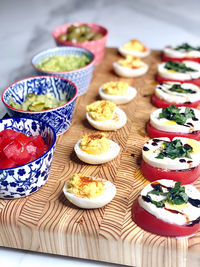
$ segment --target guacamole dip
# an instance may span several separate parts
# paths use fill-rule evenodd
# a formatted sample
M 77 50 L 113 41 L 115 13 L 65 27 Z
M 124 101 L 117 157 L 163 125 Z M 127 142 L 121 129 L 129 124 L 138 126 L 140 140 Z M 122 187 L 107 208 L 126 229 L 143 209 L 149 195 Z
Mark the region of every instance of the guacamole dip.
M 44 71 L 57 72 L 62 72 L 75 70 L 85 66 L 90 62 L 90 60 L 87 56 L 83 55 L 84 56 L 72 55 L 60 55 L 56 54 L 56 55 L 50 57 L 46 57 L 41 60 L 41 61 L 36 67 Z

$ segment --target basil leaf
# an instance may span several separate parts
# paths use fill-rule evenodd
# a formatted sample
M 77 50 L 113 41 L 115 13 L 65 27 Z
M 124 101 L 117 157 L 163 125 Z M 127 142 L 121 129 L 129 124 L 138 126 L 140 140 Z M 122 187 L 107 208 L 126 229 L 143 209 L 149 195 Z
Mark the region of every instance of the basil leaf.
M 181 113 L 181 109 L 177 107 L 172 104 L 168 107 L 167 108 L 163 108 L 160 114 L 159 115 L 159 119 L 164 118 L 168 119 L 169 120 L 175 121 L 177 123 L 181 125 L 184 125 L 186 123 L 187 119 L 195 117 L 194 111 L 190 108 L 186 107 L 184 113 Z
M 173 70 L 177 72 L 185 73 L 188 72 L 196 72 L 197 70 L 186 66 L 184 63 L 180 62 L 167 61 L 165 64 L 165 68 L 169 70 Z
M 182 88 L 180 84 L 173 84 L 171 88 L 168 89 L 169 91 L 174 92 L 180 93 L 193 94 L 197 92 L 195 90 Z
M 189 52 L 193 50 L 199 51 L 200 49 L 200 47 L 194 47 L 190 45 L 187 43 L 183 43 L 183 44 L 176 47 L 175 50 L 185 50 L 183 51 Z
M 154 158 L 160 159 L 164 159 L 162 158 L 167 157 L 171 159 L 186 157 L 187 158 L 191 158 L 190 152 L 193 150 L 191 146 L 187 144 L 183 145 L 181 141 L 178 139 L 175 140 L 170 142 L 163 142 L 164 148 L 160 151 L 159 155 Z

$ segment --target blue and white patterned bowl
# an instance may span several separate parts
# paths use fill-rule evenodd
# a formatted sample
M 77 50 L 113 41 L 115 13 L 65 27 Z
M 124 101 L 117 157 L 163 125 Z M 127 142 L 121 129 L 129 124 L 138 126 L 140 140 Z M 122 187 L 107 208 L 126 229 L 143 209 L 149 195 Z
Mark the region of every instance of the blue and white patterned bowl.
M 27 196 L 35 192 L 44 185 L 48 178 L 50 171 L 52 160 L 56 142 L 56 134 L 53 128 L 47 124 L 40 121 L 26 118 L 14 117 L 16 118 L 0 119 L 0 131 L 6 129 L 10 129 L 18 131 L 23 133 L 29 136 L 36 136 L 40 134 L 45 142 L 49 146 L 49 150 L 39 158 L 33 161 L 18 167 L 11 168 L 5 169 L 0 169 L 0 198 L 5 198 L 9 199 L 22 197 Z
M 83 48 L 76 47 L 72 47 L 68 46 L 70 47 L 57 47 L 48 49 L 41 52 L 36 55 L 32 58 L 32 65 L 39 75 L 54 75 L 58 76 L 63 77 L 71 81 L 77 86 L 78 90 L 78 96 L 79 96 L 85 93 L 88 89 L 91 81 L 94 68 L 94 59 L 95 57 L 93 53 Z M 38 68 L 37 66 L 41 61 L 43 58 L 47 58 L 56 55 L 76 55 L 81 56 L 85 55 L 86 56 L 91 60 L 90 63 L 83 67 L 76 70 L 63 72 L 55 72 L 45 71 Z
M 12 84 L 7 88 L 6 88 L 2 94 L 2 100 L 6 107 L 10 116 L 15 116 L 26 117 L 40 120 L 47 123 L 55 129 L 57 135 L 61 134 L 68 130 L 71 124 L 73 114 L 77 95 L 77 89 L 75 85 L 71 82 L 65 79 L 60 77 L 50 76 L 36 76 L 23 79 Z M 45 94 L 48 92 L 53 94 L 55 98 L 59 101 L 66 100 L 66 103 L 58 107 L 47 110 L 41 111 L 25 111 L 16 109 L 10 106 L 10 99 L 12 98 L 16 103 L 21 104 L 24 102 L 28 93 L 41 94 Z

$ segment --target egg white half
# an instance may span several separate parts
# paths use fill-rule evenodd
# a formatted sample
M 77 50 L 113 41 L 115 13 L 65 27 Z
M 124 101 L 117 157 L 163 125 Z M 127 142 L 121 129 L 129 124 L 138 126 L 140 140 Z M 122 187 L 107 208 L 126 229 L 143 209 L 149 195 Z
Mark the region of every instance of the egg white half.
M 123 94 L 117 95 L 113 95 L 105 93 L 102 89 L 103 87 L 102 85 L 99 89 L 99 94 L 102 99 L 111 101 L 115 103 L 116 104 L 124 104 L 129 102 L 136 96 L 137 92 L 137 91 L 134 87 L 128 86 L 127 93 L 122 95 Z
M 104 184 L 105 192 L 100 196 L 96 198 L 90 198 L 84 197 L 67 192 L 66 183 L 63 189 L 63 191 L 67 199 L 72 203 L 77 206 L 81 208 L 88 209 L 93 209 L 102 207 L 109 203 L 114 197 L 116 193 L 116 188 L 114 184 L 113 184 L 109 181 L 99 178 L 94 178 L 93 176 L 93 179 L 103 180 L 102 181 Z
M 122 66 L 119 64 L 117 63 L 119 62 L 114 62 L 113 65 L 114 70 L 117 75 L 121 77 L 131 78 L 141 76 L 145 74 L 148 70 L 148 66 L 147 64 L 143 62 L 143 65 L 139 68 L 135 68 L 135 69 Z
M 99 121 L 95 120 L 90 117 L 88 112 L 86 112 L 86 118 L 91 125 L 95 128 L 99 130 L 106 131 L 113 131 L 121 128 L 125 125 L 127 121 L 127 117 L 124 111 L 121 109 L 117 107 L 116 107 L 114 112 L 118 114 L 119 118 L 119 120 L 111 120 Z
M 183 62 L 186 66 L 194 69 L 198 71 L 194 72 L 189 71 L 184 73 L 172 71 L 165 68 L 165 64 L 167 64 L 164 62 L 158 65 L 158 72 L 160 76 L 167 79 L 180 80 L 182 81 L 194 79 L 198 79 L 200 76 L 200 64 L 196 62 L 187 60 L 188 61 L 183 61 L 182 64 Z
M 76 144 L 74 148 L 76 154 L 79 159 L 84 162 L 90 164 L 102 164 L 112 160 L 118 155 L 120 151 L 120 147 L 118 144 L 111 140 L 109 140 L 109 151 L 98 155 L 95 155 L 87 153 L 81 149 L 80 145 L 81 141 L 81 138 Z
M 148 49 L 144 51 L 143 52 L 134 50 L 127 50 L 122 47 L 124 46 L 120 46 L 118 49 L 119 53 L 124 56 L 130 55 L 141 58 L 147 57 L 150 53 L 150 49 L 146 48 Z

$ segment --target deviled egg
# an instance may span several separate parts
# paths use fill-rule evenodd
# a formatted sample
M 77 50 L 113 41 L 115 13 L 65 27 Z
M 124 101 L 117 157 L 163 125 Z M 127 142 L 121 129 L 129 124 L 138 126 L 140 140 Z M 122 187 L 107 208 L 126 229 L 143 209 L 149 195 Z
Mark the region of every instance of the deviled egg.
M 130 40 L 130 41 L 124 44 L 118 48 L 118 51 L 124 56 L 131 55 L 136 57 L 143 58 L 149 55 L 150 54 L 150 50 L 139 41 L 137 40 Z
M 78 141 L 75 146 L 74 149 L 77 156 L 81 161 L 91 164 L 100 164 L 105 163 L 114 159 L 119 154 L 120 150 L 120 148 L 118 144 L 113 141 L 108 139 L 104 133 L 95 133 L 97 134 L 86 135 L 82 136 L 84 137 Z
M 111 182 L 104 179 L 87 176 L 85 176 L 81 174 L 77 174 L 75 173 L 66 183 L 63 189 L 63 191 L 67 199 L 72 203 L 77 206 L 81 208 L 90 209 L 99 208 L 104 206 L 110 202 L 114 197 L 116 193 L 116 189 L 115 185 L 111 183 Z
M 131 86 L 128 85 L 128 83 L 120 81 L 115 81 L 117 82 L 112 81 L 110 82 L 104 83 L 99 89 L 99 95 L 100 95 L 102 99 L 111 101 L 115 103 L 116 104 L 124 104 L 129 102 L 136 96 L 137 92 L 135 88 Z
M 87 110 L 86 114 L 86 118 L 91 125 L 95 128 L 99 130 L 110 131 L 116 130 L 122 127 L 126 124 L 127 118 L 125 112 L 121 109 L 116 106 L 116 104 L 110 101 L 106 100 L 98 100 L 86 106 L 86 110 Z
M 142 61 L 141 60 L 140 58 L 137 58 L 131 55 L 127 55 L 125 59 L 121 59 L 113 63 L 113 67 L 116 74 L 122 77 L 132 78 L 144 75 L 148 70 L 148 65 Z

